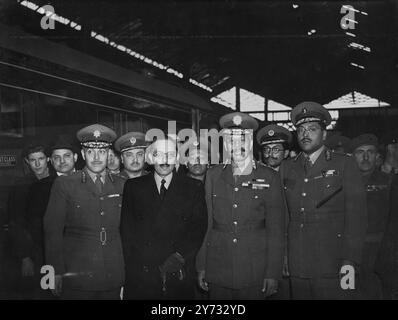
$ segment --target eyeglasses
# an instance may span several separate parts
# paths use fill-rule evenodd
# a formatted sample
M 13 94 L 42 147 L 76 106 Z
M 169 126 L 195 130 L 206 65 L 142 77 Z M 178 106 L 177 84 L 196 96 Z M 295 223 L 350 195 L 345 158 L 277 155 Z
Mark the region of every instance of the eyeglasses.
M 310 133 L 314 133 L 320 130 L 321 130 L 321 128 L 316 126 L 311 126 L 307 128 L 306 128 L 302 126 L 301 126 L 297 128 L 297 132 L 299 135 L 303 135 L 306 132 Z
M 172 159 L 177 157 L 177 153 L 173 151 L 171 151 L 166 153 L 159 151 L 155 151 L 154 150 L 153 155 L 156 158 L 160 158 L 164 159 L 165 158 Z
M 276 153 L 283 152 L 284 150 L 284 149 L 276 147 L 271 148 L 269 147 L 264 147 L 263 150 L 263 152 L 268 154 L 271 153 L 275 154 Z

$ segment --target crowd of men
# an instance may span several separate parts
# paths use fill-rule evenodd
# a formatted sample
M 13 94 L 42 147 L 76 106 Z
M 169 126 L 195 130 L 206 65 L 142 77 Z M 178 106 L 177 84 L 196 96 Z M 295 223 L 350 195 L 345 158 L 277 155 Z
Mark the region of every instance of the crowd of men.
M 76 135 L 81 145 L 78 149 L 68 137 L 61 136 L 48 148 L 37 143 L 26 147 L 23 156 L 32 173 L 16 186 L 10 197 L 9 206 L 15 251 L 21 265 L 21 278 L 26 294 L 23 298 L 44 299 L 236 299 L 398 299 L 398 132 L 392 132 L 385 141 L 386 153 L 382 154 L 378 138 L 372 134 L 363 134 L 351 140 L 341 135 L 328 136 L 326 128 L 331 122 L 330 114 L 321 104 L 304 101 L 292 110 L 291 118 L 296 130 L 296 136 L 282 126 L 268 125 L 258 130 L 258 122 L 248 114 L 234 112 L 221 117 L 220 122 L 224 152 L 229 155 L 223 163 L 210 165 L 207 144 L 197 140 L 187 150 L 186 159 L 180 152 L 182 143 L 168 136 L 154 141 L 145 141 L 145 132 L 130 132 L 118 138 L 113 129 L 97 124 L 80 129 Z M 55 270 L 54 288 L 45 291 L 41 286 L 40 267 L 50 264 Z M 260 162 L 253 155 L 254 139 L 261 148 Z M 84 162 L 82 170 L 75 170 L 79 152 Z M 295 137 L 300 150 L 291 150 Z

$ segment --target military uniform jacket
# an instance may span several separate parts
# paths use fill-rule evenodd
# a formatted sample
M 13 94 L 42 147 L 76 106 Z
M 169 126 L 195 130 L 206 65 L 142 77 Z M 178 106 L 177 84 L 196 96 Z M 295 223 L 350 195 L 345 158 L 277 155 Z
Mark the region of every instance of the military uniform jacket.
M 141 281 L 143 272 L 149 272 L 155 275 L 159 282 L 160 291 L 160 274 L 158 269 L 171 254 L 177 252 L 183 256 L 186 261 L 185 265 L 188 279 L 195 279 L 194 268 L 194 259 L 203 240 L 207 225 L 207 216 L 203 185 L 200 181 L 189 178 L 174 171 L 173 176 L 163 201 L 161 200 L 153 173 L 136 178 L 127 180 L 124 188 L 121 225 L 121 233 L 126 266 L 126 278 L 125 293 L 128 298 L 129 291 L 134 289 L 136 283 Z
M 56 274 L 64 275 L 63 285 L 71 288 L 85 290 L 108 290 L 115 289 L 123 285 L 124 279 L 124 264 L 119 229 L 123 187 L 126 180 L 111 174 L 106 175 L 102 193 L 98 191 L 92 179 L 85 170 L 75 173 L 69 176 L 62 176 L 57 178 L 53 185 L 49 202 L 44 219 L 45 244 L 46 264 L 53 265 Z
M 288 238 L 288 257 L 290 276 L 306 278 L 327 277 L 338 277 L 341 265 L 344 260 L 359 264 L 361 259 L 361 252 L 367 225 L 366 202 L 366 196 L 360 173 L 355 160 L 347 155 L 333 152 L 325 148 L 306 175 L 304 169 L 304 156 L 301 152 L 297 157 L 283 162 L 281 168 L 281 176 L 289 213 Z
M 234 289 L 239 289 L 252 286 L 262 286 L 264 278 L 280 279 L 282 270 L 285 215 L 280 180 L 276 172 L 258 163 L 249 175 L 241 175 L 234 179 L 231 165 L 218 165 L 211 168 L 207 173 L 205 185 L 208 214 L 208 229 L 205 240 L 197 257 L 197 271 L 205 270 L 206 281 L 221 286 Z

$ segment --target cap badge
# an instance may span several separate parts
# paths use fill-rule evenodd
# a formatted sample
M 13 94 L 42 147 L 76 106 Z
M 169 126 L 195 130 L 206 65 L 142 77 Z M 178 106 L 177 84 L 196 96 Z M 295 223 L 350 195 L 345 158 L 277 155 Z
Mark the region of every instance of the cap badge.
M 302 111 L 303 114 L 306 114 L 307 113 L 307 109 L 305 108 L 303 108 Z
M 136 138 L 135 137 L 131 137 L 129 140 L 132 146 L 133 145 L 136 143 Z
M 275 133 L 274 130 L 269 130 L 268 133 L 269 136 L 274 136 Z
M 233 120 L 233 123 L 237 126 L 241 125 L 242 121 L 242 117 L 239 115 L 235 115 L 232 120 Z
M 196 148 L 199 144 L 199 142 L 198 141 L 194 141 L 193 144 Z
M 93 135 L 95 138 L 99 138 L 101 136 L 101 132 L 99 130 L 95 130 L 93 133 Z

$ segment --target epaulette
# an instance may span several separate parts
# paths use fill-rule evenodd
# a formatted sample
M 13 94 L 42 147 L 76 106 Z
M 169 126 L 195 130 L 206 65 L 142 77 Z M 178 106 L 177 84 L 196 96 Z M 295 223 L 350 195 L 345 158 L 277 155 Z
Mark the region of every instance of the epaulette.
M 334 154 L 345 156 L 350 157 L 353 155 L 351 153 L 347 153 L 339 151 L 331 150 L 330 151 Z
M 82 183 L 86 183 L 87 179 L 87 177 L 86 172 L 82 170 L 81 173 L 81 181 Z

